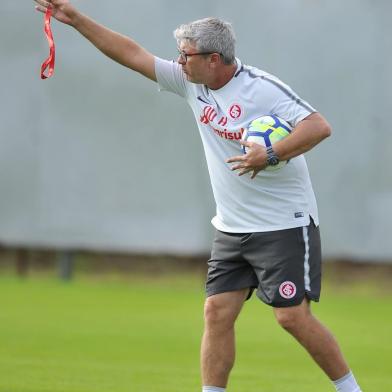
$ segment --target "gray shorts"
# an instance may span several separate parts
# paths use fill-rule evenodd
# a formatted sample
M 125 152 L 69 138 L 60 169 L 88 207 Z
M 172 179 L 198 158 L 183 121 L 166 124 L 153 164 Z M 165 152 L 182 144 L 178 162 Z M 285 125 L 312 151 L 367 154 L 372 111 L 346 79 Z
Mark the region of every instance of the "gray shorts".
M 274 307 L 286 307 L 300 304 L 305 297 L 314 301 L 319 301 L 321 286 L 321 249 L 319 229 L 312 220 L 309 226 L 269 232 L 243 233 L 229 233 L 216 231 L 212 249 L 211 258 L 208 262 L 208 269 L 206 287 L 207 296 L 247 288 L 251 289 L 249 297 L 256 288 L 258 297 L 265 303 Z

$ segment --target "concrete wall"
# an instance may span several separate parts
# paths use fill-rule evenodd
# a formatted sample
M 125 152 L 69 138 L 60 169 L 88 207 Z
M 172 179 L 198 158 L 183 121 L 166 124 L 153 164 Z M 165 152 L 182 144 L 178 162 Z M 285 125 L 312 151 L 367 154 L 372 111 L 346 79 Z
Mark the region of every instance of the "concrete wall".
M 48 52 L 41 15 L 34 11 L 32 2 L 0 2 L 0 54 L 1 58 L 0 89 L 0 242 L 7 245 L 39 246 L 154 252 L 202 253 L 208 251 L 211 242 L 212 228 L 209 222 L 214 213 L 214 205 L 201 144 L 191 111 L 182 100 L 171 94 L 157 92 L 155 84 L 105 58 L 90 44 L 70 28 L 52 21 L 57 48 L 56 76 L 46 81 L 39 80 L 39 69 Z M 359 260 L 392 260 L 392 241 L 387 240 L 392 232 L 392 179 L 388 169 L 392 166 L 392 136 L 388 115 L 392 108 L 391 84 L 392 52 L 390 48 L 392 2 L 385 0 L 318 1 L 314 0 L 216 1 L 180 2 L 172 1 L 79 0 L 74 2 L 83 11 L 107 26 L 132 37 L 155 54 L 167 58 L 176 58 L 176 44 L 172 36 L 173 29 L 183 22 L 211 15 L 222 17 L 233 23 L 238 39 L 238 55 L 244 63 L 255 65 L 280 77 L 327 117 L 333 126 L 333 136 L 309 153 L 307 157 L 319 205 L 325 256 L 330 257 L 347 257 Z

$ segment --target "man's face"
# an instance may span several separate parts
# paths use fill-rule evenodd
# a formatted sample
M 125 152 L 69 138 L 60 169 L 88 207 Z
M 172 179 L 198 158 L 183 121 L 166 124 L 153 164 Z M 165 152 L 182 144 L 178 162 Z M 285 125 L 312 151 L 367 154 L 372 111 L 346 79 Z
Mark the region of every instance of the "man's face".
M 210 55 L 196 55 L 201 52 L 196 49 L 195 45 L 187 41 L 182 41 L 179 47 L 179 50 L 184 53 L 184 56 L 179 55 L 177 61 L 182 67 L 182 69 L 186 76 L 188 81 L 199 84 L 208 84 L 208 77 L 211 71 L 210 68 Z M 191 56 L 186 56 L 188 54 Z M 182 57 L 186 57 L 186 59 Z

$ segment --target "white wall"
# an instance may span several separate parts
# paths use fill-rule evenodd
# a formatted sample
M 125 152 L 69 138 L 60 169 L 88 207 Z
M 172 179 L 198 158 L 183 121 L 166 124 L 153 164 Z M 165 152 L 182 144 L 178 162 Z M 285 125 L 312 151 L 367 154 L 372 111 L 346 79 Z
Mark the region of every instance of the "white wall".
M 69 27 L 52 21 L 58 55 L 54 78 L 42 82 L 39 78 L 40 65 L 49 52 L 42 28 L 42 15 L 35 13 L 32 2 L 1 2 L 0 7 L 0 54 L 1 58 L 0 87 L 0 242 L 7 245 L 41 246 L 155 252 L 203 253 L 209 250 L 212 232 L 209 221 L 215 211 L 201 144 L 191 110 L 173 94 L 159 93 L 153 83 L 110 61 Z M 387 240 L 392 232 L 392 179 L 388 169 L 392 166 L 392 137 L 388 115 L 392 108 L 391 84 L 392 54 L 390 47 L 392 2 L 385 0 L 319 1 L 315 0 L 247 1 L 245 6 L 233 1 L 202 1 L 192 4 L 172 1 L 78 0 L 76 4 L 89 15 L 112 28 L 132 37 L 155 54 L 167 58 L 176 58 L 176 45 L 171 32 L 180 23 L 211 15 L 223 17 L 233 23 L 238 39 L 238 55 L 243 62 L 257 66 L 279 76 L 328 118 L 334 129 L 333 136 L 307 155 L 315 190 L 318 198 L 325 255 L 329 257 L 348 257 L 356 259 L 392 260 L 392 242 Z

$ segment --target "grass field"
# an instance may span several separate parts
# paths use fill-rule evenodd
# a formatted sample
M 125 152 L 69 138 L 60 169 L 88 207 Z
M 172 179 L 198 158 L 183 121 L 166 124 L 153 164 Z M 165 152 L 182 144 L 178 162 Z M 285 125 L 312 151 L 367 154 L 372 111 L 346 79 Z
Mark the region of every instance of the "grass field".
M 200 391 L 199 370 L 199 345 L 202 328 L 203 284 L 200 276 L 193 277 L 187 274 L 146 280 L 142 276 L 125 279 L 80 277 L 69 283 L 60 282 L 51 277 L 37 276 L 21 279 L 8 274 L 0 276 L 0 392 L 189 392 Z M 334 390 L 326 378 L 291 337 L 277 326 L 270 308 L 262 304 L 255 297 L 246 304 L 237 325 L 237 360 L 228 390 L 232 392 L 325 392 Z M 384 296 L 365 285 L 354 286 L 341 291 L 327 283 L 321 303 L 313 306 L 314 312 L 334 331 L 365 392 L 392 392 L 392 295 Z

